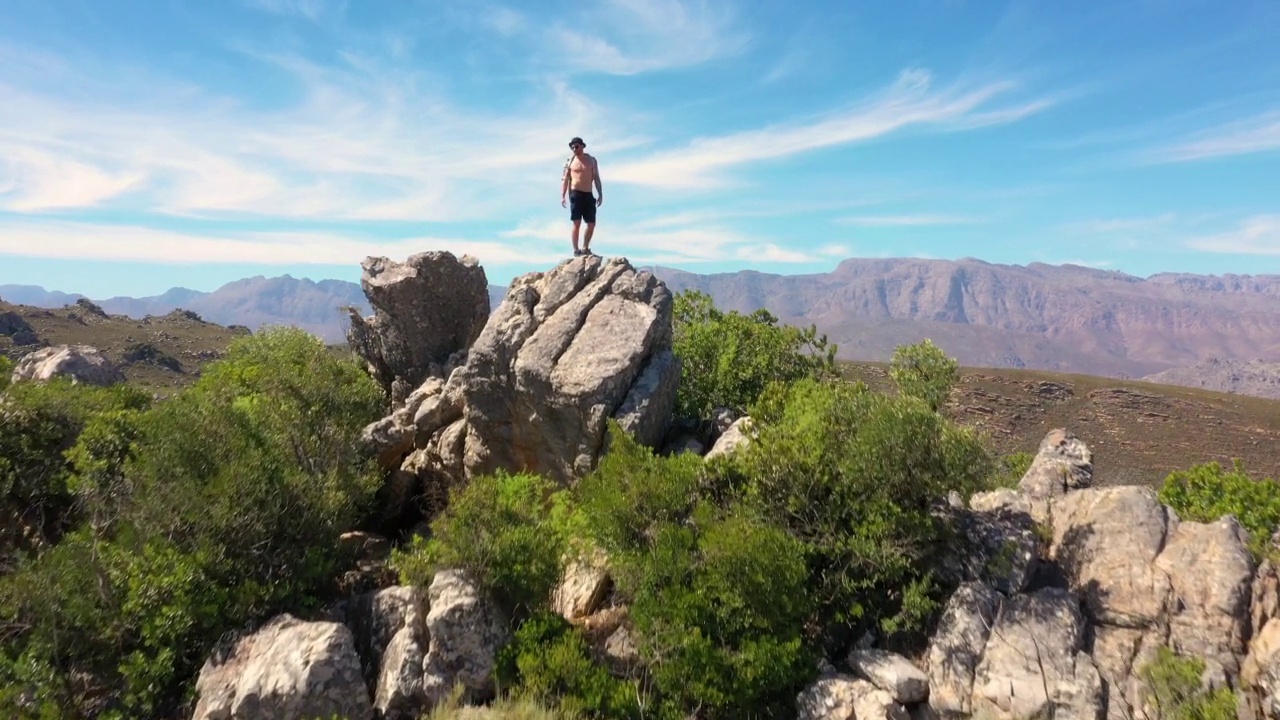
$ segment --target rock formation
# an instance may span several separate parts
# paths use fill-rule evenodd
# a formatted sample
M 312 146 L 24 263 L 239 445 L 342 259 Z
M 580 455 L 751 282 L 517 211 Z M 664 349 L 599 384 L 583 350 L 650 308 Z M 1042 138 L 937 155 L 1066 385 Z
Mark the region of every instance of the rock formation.
M 368 257 L 363 263 L 361 285 L 374 311 L 370 318 L 362 318 L 356 309 L 351 309 L 348 342 L 368 363 L 374 375 L 390 393 L 394 404 L 399 404 L 429 376 L 443 377 L 457 360 L 455 354 L 467 348 L 476 338 L 489 315 L 488 285 L 483 268 L 469 255 L 459 259 L 449 252 L 425 252 L 410 256 L 403 264 L 384 257 Z
M 478 474 L 499 470 L 538 472 L 561 482 L 570 482 L 593 470 L 606 438 L 607 421 L 613 419 L 645 445 L 659 446 L 668 428 L 681 369 L 672 351 L 671 294 L 651 273 L 637 271 L 624 259 L 586 257 L 569 260 L 548 272 L 525 275 L 512 282 L 507 297 L 469 347 L 465 363 L 454 369 L 445 380 L 432 375 L 414 389 L 391 415 L 366 429 L 365 438 L 389 469 L 395 470 L 400 497 L 419 491 L 438 492 Z
M 12 376 L 12 382 L 27 380 L 42 381 L 57 377 L 67 377 L 76 383 L 105 386 L 123 382 L 125 378 L 119 369 L 96 348 L 85 345 L 60 345 L 35 351 L 24 356 L 17 365 Z

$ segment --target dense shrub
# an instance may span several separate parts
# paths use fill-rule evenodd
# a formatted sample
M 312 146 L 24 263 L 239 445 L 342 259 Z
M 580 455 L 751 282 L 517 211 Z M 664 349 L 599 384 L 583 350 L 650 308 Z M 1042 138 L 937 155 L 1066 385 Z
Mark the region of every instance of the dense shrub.
M 476 477 L 463 488 L 453 492 L 447 509 L 432 522 L 432 532 L 429 541 L 418 536 L 407 549 L 394 553 L 393 562 L 404 584 L 428 586 L 437 571 L 449 568 L 463 569 L 479 586 L 490 593 L 511 617 L 521 618 L 546 605 L 547 599 L 560 576 L 562 558 L 567 548 L 566 537 L 552 521 L 553 485 L 542 477 L 530 474 L 499 474 Z
M 235 341 L 225 360 L 210 366 L 196 385 L 142 413 L 116 404 L 87 424 L 68 457 L 74 472 L 68 483 L 94 523 L 0 581 L 0 621 L 9 633 L 0 652 L 0 685 L 30 691 L 37 702 L 59 708 L 59 716 L 87 716 L 94 696 L 109 698 L 107 717 L 152 717 L 174 715 L 213 642 L 224 632 L 287 610 L 304 614 L 325 596 L 341 560 L 335 539 L 363 513 L 379 481 L 371 461 L 355 451 L 360 429 L 381 414 L 382 392 L 357 364 L 333 357 L 318 340 L 298 330 L 277 330 Z M 0 695 L 0 713 L 21 714 Z M 91 678 L 98 692 L 85 690 L 85 678 Z
M 814 661 L 803 641 L 803 624 L 810 611 L 803 546 L 779 527 L 729 495 L 717 495 L 715 480 L 703 477 L 701 459 L 689 454 L 666 458 L 656 457 L 615 428 L 610 452 L 597 471 L 579 485 L 581 507 L 597 540 L 609 555 L 618 589 L 632 603 L 630 612 L 657 691 L 656 717 L 680 718 L 699 706 L 703 717 L 720 718 L 788 714 L 796 693 L 811 676 Z
M 1234 693 L 1226 688 L 1210 691 L 1203 689 L 1201 679 L 1205 662 L 1196 658 L 1177 655 L 1167 647 L 1161 647 L 1155 658 L 1139 669 L 1138 675 L 1144 685 L 1146 702 L 1155 712 L 1153 720 L 1235 720 L 1237 702 Z
M 918 343 L 897 347 L 891 360 L 889 375 L 901 394 L 921 399 L 933 410 L 937 410 L 944 405 L 951 390 L 959 378 L 957 362 L 948 356 L 928 338 Z
M 544 612 L 530 618 L 519 627 L 513 638 L 501 651 L 498 660 L 498 687 L 517 689 L 513 695 L 544 703 L 555 703 L 564 712 L 587 718 L 622 720 L 641 717 L 640 697 L 634 684 L 614 677 L 592 658 L 586 641 L 581 632 L 555 613 Z
M 66 454 L 75 445 L 82 430 L 102 415 L 136 411 L 147 406 L 149 399 L 144 393 L 122 386 L 107 388 L 73 384 L 69 380 L 57 379 L 47 382 L 21 382 L 7 389 L 0 403 L 0 498 L 1 528 L 10 533 L 25 529 L 26 540 L 0 539 L 3 549 L 30 548 L 31 541 L 40 546 L 53 542 L 76 522 L 73 511 L 71 465 Z
M 984 487 L 993 466 L 977 435 L 944 419 L 919 398 L 875 393 L 862 384 L 830 383 L 805 380 L 767 394 L 752 411 L 760 429 L 756 439 L 739 458 L 746 496 L 804 543 L 809 564 L 809 587 L 818 604 L 818 628 L 904 632 L 918 631 L 934 605 L 932 570 L 948 542 L 947 527 L 930 512 L 933 503 L 953 489 L 965 495 Z
M 2 392 L 10 385 L 14 365 L 12 361 L 6 356 L 0 355 L 0 392 Z
M 1181 518 L 1199 522 L 1213 522 L 1225 515 L 1233 515 L 1250 535 L 1251 548 L 1260 556 L 1265 552 L 1272 535 L 1280 524 L 1280 484 L 1272 479 L 1255 479 L 1246 474 L 1240 461 L 1236 460 L 1231 470 L 1226 470 L 1216 462 L 1194 466 L 1188 470 L 1172 472 L 1166 479 L 1159 493 L 1159 500 L 1176 510 Z
M 802 377 L 834 374 L 835 348 L 813 328 L 803 329 L 780 325 L 775 317 L 763 309 L 747 315 L 717 309 L 708 295 L 690 289 L 676 295 L 674 305 L 674 351 L 683 364 L 676 411 L 679 416 L 696 419 L 707 418 L 716 407 L 726 407 L 743 412 L 772 381 L 788 382 Z

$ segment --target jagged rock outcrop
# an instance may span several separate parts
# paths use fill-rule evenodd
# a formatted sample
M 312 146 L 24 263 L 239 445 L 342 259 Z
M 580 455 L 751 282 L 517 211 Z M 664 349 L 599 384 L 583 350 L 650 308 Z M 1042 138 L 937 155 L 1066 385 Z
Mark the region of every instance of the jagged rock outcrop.
M 363 720 L 373 717 L 373 711 L 350 630 L 343 624 L 331 622 L 304 622 L 286 614 L 277 617 L 256 632 L 239 640 L 226 656 L 211 658 L 202 669 L 196 687 L 199 699 L 193 716 L 194 720 L 294 720 L 335 717 Z
M 1081 652 L 1087 631 L 1087 624 L 1076 599 L 1067 591 L 1056 588 L 1045 588 L 1034 593 L 1013 595 L 1002 602 L 974 676 L 972 707 L 974 714 L 998 720 L 1020 720 L 1033 717 L 1071 718 L 1075 720 L 1098 720 L 1103 708 L 1103 687 L 1097 670 L 1088 654 Z
M 43 381 L 56 377 L 66 377 L 77 383 L 101 386 L 107 386 L 123 382 L 125 379 L 119 368 L 94 347 L 86 345 L 61 345 L 38 350 L 23 356 L 12 373 L 12 382 L 28 380 Z
M 39 338 L 30 324 L 18 313 L 14 311 L 0 312 L 0 336 L 9 337 L 13 345 L 18 346 L 33 345 L 39 343 Z
M 976 669 L 983 655 L 996 614 L 1000 606 L 1001 596 L 988 586 L 978 582 L 970 582 L 962 585 L 953 593 L 946 606 L 929 646 L 927 658 L 927 672 L 930 688 L 929 702 L 932 708 L 945 716 L 968 714 L 972 711 L 972 691 Z
M 493 673 L 498 652 L 506 640 L 506 624 L 491 601 L 461 571 L 447 570 L 436 574 L 428 591 L 430 608 L 426 622 L 431 645 L 424 659 L 423 688 L 428 707 L 433 707 L 448 698 L 457 684 L 464 688 L 464 699 L 468 702 L 482 702 L 490 698 L 495 690 Z
M 349 345 L 367 361 L 374 375 L 390 393 L 394 405 L 398 405 L 429 376 L 444 377 L 481 332 L 490 310 L 487 279 L 483 269 L 474 258 L 465 255 L 460 259 L 445 250 L 414 254 L 402 263 L 383 257 L 368 257 L 362 264 L 361 286 L 374 311 L 372 316 L 364 319 L 356 309 L 349 310 L 350 324 L 347 335 Z
M 532 273 L 513 280 L 506 298 L 471 345 L 466 360 L 443 380 L 432 376 L 415 389 L 392 415 L 366 429 L 366 443 L 391 467 L 400 456 L 398 481 L 408 491 L 445 496 L 447 489 L 475 475 L 499 470 L 536 472 L 566 483 L 592 471 L 604 446 L 607 422 L 612 418 L 645 445 L 657 447 L 668 431 L 681 365 L 672 351 L 671 294 L 651 273 L 634 270 L 624 257 L 606 261 L 595 256 L 569 260 L 546 273 Z

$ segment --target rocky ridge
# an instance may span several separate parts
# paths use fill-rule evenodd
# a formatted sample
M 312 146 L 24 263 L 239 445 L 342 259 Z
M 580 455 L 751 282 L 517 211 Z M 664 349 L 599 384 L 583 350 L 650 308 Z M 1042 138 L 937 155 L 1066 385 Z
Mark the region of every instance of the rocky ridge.
M 1049 431 L 1017 488 L 939 499 L 935 512 L 963 537 L 945 570 L 954 591 L 924 654 L 914 661 L 870 644 L 823 664 L 819 679 L 796 697 L 797 712 L 806 720 L 979 716 L 998 720 L 1044 716 L 1097 720 L 1154 716 L 1136 672 L 1163 647 L 1205 660 L 1204 686 L 1238 691 L 1241 718 L 1280 718 L 1280 576 L 1269 561 L 1255 562 L 1243 530 L 1231 516 L 1209 523 L 1183 521 L 1148 488 L 1133 486 L 1097 487 L 1091 448 L 1066 428 Z M 605 424 L 610 418 L 652 446 L 723 455 L 752 440 L 749 418 L 716 417 L 710 434 L 669 427 L 678 365 L 671 353 L 671 296 L 663 284 L 620 259 L 579 258 L 519 279 L 470 345 L 450 351 L 451 362 L 405 369 L 426 378 L 382 419 L 365 430 L 365 441 L 383 462 L 406 505 L 497 469 L 538 472 L 569 484 L 591 470 L 603 450 Z M 493 696 L 492 667 L 508 633 L 497 607 L 463 573 L 446 569 L 425 588 L 386 587 L 333 608 L 327 618 L 307 624 L 284 615 L 213 654 L 200 676 L 197 718 L 298 718 L 333 712 L 352 718 L 409 718 L 431 709 L 457 684 L 470 704 Z M 557 611 L 585 630 L 596 656 L 614 673 L 626 677 L 644 664 L 631 638 L 626 606 L 609 606 L 608 558 L 596 557 L 569 564 L 553 599 Z M 388 304 L 386 328 L 396 325 L 397 307 Z

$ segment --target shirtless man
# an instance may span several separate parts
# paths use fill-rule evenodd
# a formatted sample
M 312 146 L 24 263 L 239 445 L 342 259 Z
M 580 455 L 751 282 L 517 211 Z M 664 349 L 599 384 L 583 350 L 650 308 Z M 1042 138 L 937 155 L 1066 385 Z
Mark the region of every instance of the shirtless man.
M 603 193 L 598 164 L 594 157 L 584 152 L 585 144 L 581 138 L 575 137 L 568 143 L 574 154 L 566 161 L 562 175 L 562 207 L 566 206 L 566 194 L 573 224 L 572 241 L 575 256 L 594 255 L 590 249 L 596 220 L 596 208 L 603 203 Z M 579 248 L 579 228 L 584 219 L 586 223 L 586 231 L 581 250 Z M 593 197 L 591 190 L 593 185 L 597 191 L 598 197 Z

